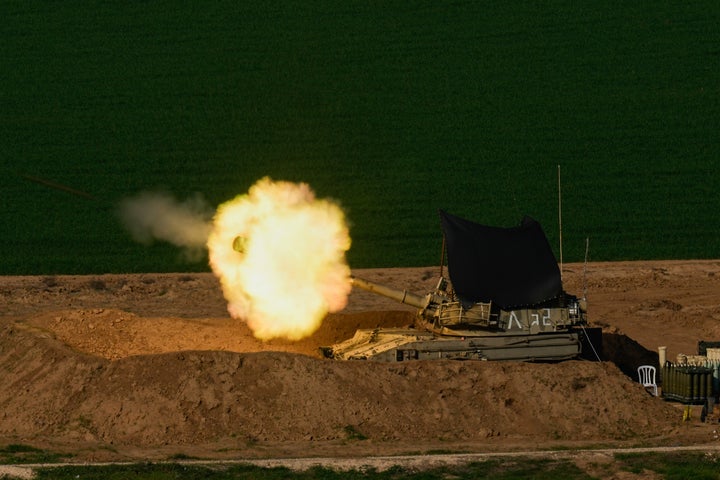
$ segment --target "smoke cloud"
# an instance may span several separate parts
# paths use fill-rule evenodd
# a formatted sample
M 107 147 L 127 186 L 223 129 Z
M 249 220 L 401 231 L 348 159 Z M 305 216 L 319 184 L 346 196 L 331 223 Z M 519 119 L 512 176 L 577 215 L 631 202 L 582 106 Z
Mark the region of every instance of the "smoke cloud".
M 344 257 L 351 243 L 344 213 L 332 200 L 318 199 L 308 185 L 303 183 L 276 182 L 264 177 L 250 188 L 248 192 L 224 203 L 215 212 L 199 194 L 182 202 L 167 194 L 144 192 L 121 202 L 119 212 L 122 222 L 136 241 L 147 244 L 157 240 L 168 242 L 183 249 L 189 260 L 201 260 L 207 248 L 209 262 L 215 276 L 219 279 L 232 316 L 246 321 L 256 337 L 265 340 L 279 337 L 297 341 L 315 332 L 326 315 L 344 308 L 351 289 L 350 270 Z
M 214 211 L 199 193 L 181 202 L 169 194 L 152 192 L 143 192 L 133 197 L 125 199 L 119 205 L 119 215 L 122 222 L 136 241 L 147 245 L 157 240 L 164 241 L 181 248 L 189 261 L 198 261 L 203 258 L 206 242 L 212 228 L 212 216 Z

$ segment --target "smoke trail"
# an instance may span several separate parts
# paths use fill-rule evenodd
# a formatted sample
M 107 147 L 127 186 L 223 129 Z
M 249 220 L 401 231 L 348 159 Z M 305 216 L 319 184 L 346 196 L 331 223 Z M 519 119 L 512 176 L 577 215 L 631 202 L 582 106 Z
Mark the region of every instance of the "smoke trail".
M 136 241 L 145 244 L 149 244 L 156 240 L 161 240 L 182 248 L 189 261 L 199 261 L 203 256 L 205 247 L 208 236 L 212 228 L 211 219 L 213 210 L 202 197 L 198 194 L 182 202 L 167 194 L 161 193 L 143 192 L 134 197 L 124 199 L 119 205 L 119 215 L 122 222 Z
M 345 260 L 345 253 L 350 247 L 350 238 L 344 215 L 339 206 L 330 200 L 317 199 L 308 185 L 303 183 L 277 182 L 264 178 L 251 187 L 248 193 L 222 204 L 212 217 L 212 210 L 199 194 L 181 203 L 168 194 L 144 192 L 121 202 L 119 212 L 121 220 L 136 241 L 148 244 L 155 240 L 165 241 L 184 249 L 189 259 L 199 260 L 207 247 L 210 266 L 220 281 L 230 314 L 246 321 L 256 337 L 266 339 L 280 337 L 297 340 L 313 334 L 327 314 L 344 308 L 351 289 L 349 268 Z

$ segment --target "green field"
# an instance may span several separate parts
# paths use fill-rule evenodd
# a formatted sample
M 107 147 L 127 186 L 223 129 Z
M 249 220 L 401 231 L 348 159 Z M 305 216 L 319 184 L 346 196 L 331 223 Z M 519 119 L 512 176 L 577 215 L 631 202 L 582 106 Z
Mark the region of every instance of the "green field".
M 564 261 L 581 261 L 589 237 L 591 260 L 720 258 L 717 221 L 720 208 L 720 10 L 716 2 L 572 2 L 290 1 L 265 5 L 227 0 L 130 2 L 6 0 L 0 3 L 2 81 L 0 85 L 0 226 L 0 274 L 207 271 L 206 262 L 187 263 L 173 246 L 135 244 L 116 218 L 118 202 L 145 190 L 169 192 L 181 200 L 200 192 L 213 207 L 247 190 L 259 177 L 308 182 L 320 197 L 335 198 L 346 210 L 354 243 L 347 257 L 353 268 L 436 265 L 442 248 L 437 208 L 486 224 L 512 227 L 527 213 L 541 222 L 558 253 L 557 166 L 562 168 Z
M 612 462 L 604 461 L 590 462 L 585 467 L 593 473 L 585 472 L 569 458 L 554 459 L 548 458 L 522 457 L 491 459 L 459 466 L 436 468 L 418 471 L 394 467 L 380 472 L 370 468 L 358 470 L 339 471 L 318 467 L 299 472 L 282 467 L 264 468 L 247 465 L 216 465 L 212 467 L 172 463 L 96 466 L 62 466 L 38 469 L 35 473 L 37 479 L 70 480 L 76 478 L 106 480 L 136 479 L 161 480 L 169 479 L 239 480 L 263 479 L 340 480 L 401 480 L 485 479 L 502 480 L 589 480 L 615 477 L 626 474 L 636 478 L 646 477 L 673 480 L 695 479 L 700 480 L 720 480 L 717 452 L 700 452 L 632 453 L 615 454 Z

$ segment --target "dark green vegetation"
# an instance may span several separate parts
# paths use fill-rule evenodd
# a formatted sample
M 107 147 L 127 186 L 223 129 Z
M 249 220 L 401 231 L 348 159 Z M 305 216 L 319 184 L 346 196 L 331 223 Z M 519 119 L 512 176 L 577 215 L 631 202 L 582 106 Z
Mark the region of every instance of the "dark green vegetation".
M 540 221 L 558 251 L 557 165 L 562 165 L 564 261 L 582 261 L 586 237 L 590 238 L 590 260 L 717 258 L 720 162 L 720 12 L 715 1 L 685 2 L 440 2 L 292 1 L 270 4 L 229 0 L 122 2 L 7 0 L 0 5 L 0 64 L 4 65 L 0 99 L 0 226 L 0 274 L 38 274 L 208 270 L 204 262 L 187 264 L 173 246 L 134 244 L 115 216 L 120 200 L 144 190 L 163 190 L 182 200 L 199 191 L 213 207 L 245 191 L 260 177 L 308 182 L 320 197 L 336 198 L 346 210 L 354 243 L 348 257 L 351 267 L 435 265 L 439 262 L 441 245 L 437 208 L 490 225 L 513 226 L 527 213 Z
M 245 465 L 208 467 L 178 464 L 145 464 L 89 467 L 85 466 L 74 466 L 40 469 L 37 473 L 36 479 L 52 479 L 56 480 L 80 478 L 109 480 L 130 478 L 159 480 L 170 479 L 277 479 L 292 478 L 304 480 L 395 480 L 412 479 L 416 480 L 473 479 L 516 480 L 520 479 L 553 480 L 571 479 L 575 480 L 603 478 L 617 471 L 631 472 L 638 475 L 658 474 L 668 480 L 693 478 L 703 480 L 720 480 L 720 466 L 717 455 L 704 453 L 664 453 L 620 454 L 616 455 L 614 464 L 590 465 L 591 475 L 580 469 L 569 459 L 544 459 L 530 458 L 496 459 L 455 467 L 446 467 L 417 472 L 395 467 L 381 473 L 372 469 L 359 471 L 339 472 L 324 468 L 315 467 L 303 472 L 295 472 L 285 468 L 264 468 Z
M 682 480 L 686 479 L 703 480 L 720 480 L 720 457 L 717 452 L 707 453 L 689 453 L 677 452 L 673 453 L 617 454 L 616 459 L 623 465 L 623 469 L 639 475 L 649 471 L 659 473 L 665 480 Z
M 58 462 L 68 458 L 68 455 L 53 453 L 30 446 L 21 444 L 10 444 L 0 448 L 0 464 L 22 464 L 51 463 Z
M 534 459 L 508 462 L 492 460 L 460 467 L 450 467 L 417 472 L 405 470 L 397 467 L 381 472 L 370 469 L 366 470 L 338 471 L 317 467 L 301 472 L 295 472 L 284 467 L 266 468 L 243 465 L 233 466 L 225 468 L 213 468 L 175 464 L 141 464 L 125 466 L 83 467 L 63 467 L 40 470 L 36 478 L 57 480 L 81 478 L 86 479 L 118 480 L 127 478 L 161 480 L 168 479 L 201 479 L 206 480 L 255 479 L 269 480 L 290 478 L 304 480 L 395 480 L 412 479 L 416 480 L 469 479 L 482 479 L 515 480 L 532 478 L 536 479 L 573 480 L 592 479 L 569 461 L 539 460 Z

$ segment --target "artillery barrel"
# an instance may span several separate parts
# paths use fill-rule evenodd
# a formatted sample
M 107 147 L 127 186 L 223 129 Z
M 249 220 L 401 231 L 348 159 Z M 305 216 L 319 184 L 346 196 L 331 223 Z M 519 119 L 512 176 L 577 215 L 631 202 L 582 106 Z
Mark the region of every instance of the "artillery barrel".
M 379 284 L 353 276 L 351 278 L 353 286 L 357 286 L 367 291 L 381 295 L 389 298 L 404 304 L 410 305 L 420 309 L 426 308 L 427 304 L 426 298 L 404 290 L 395 289 L 384 285 Z

